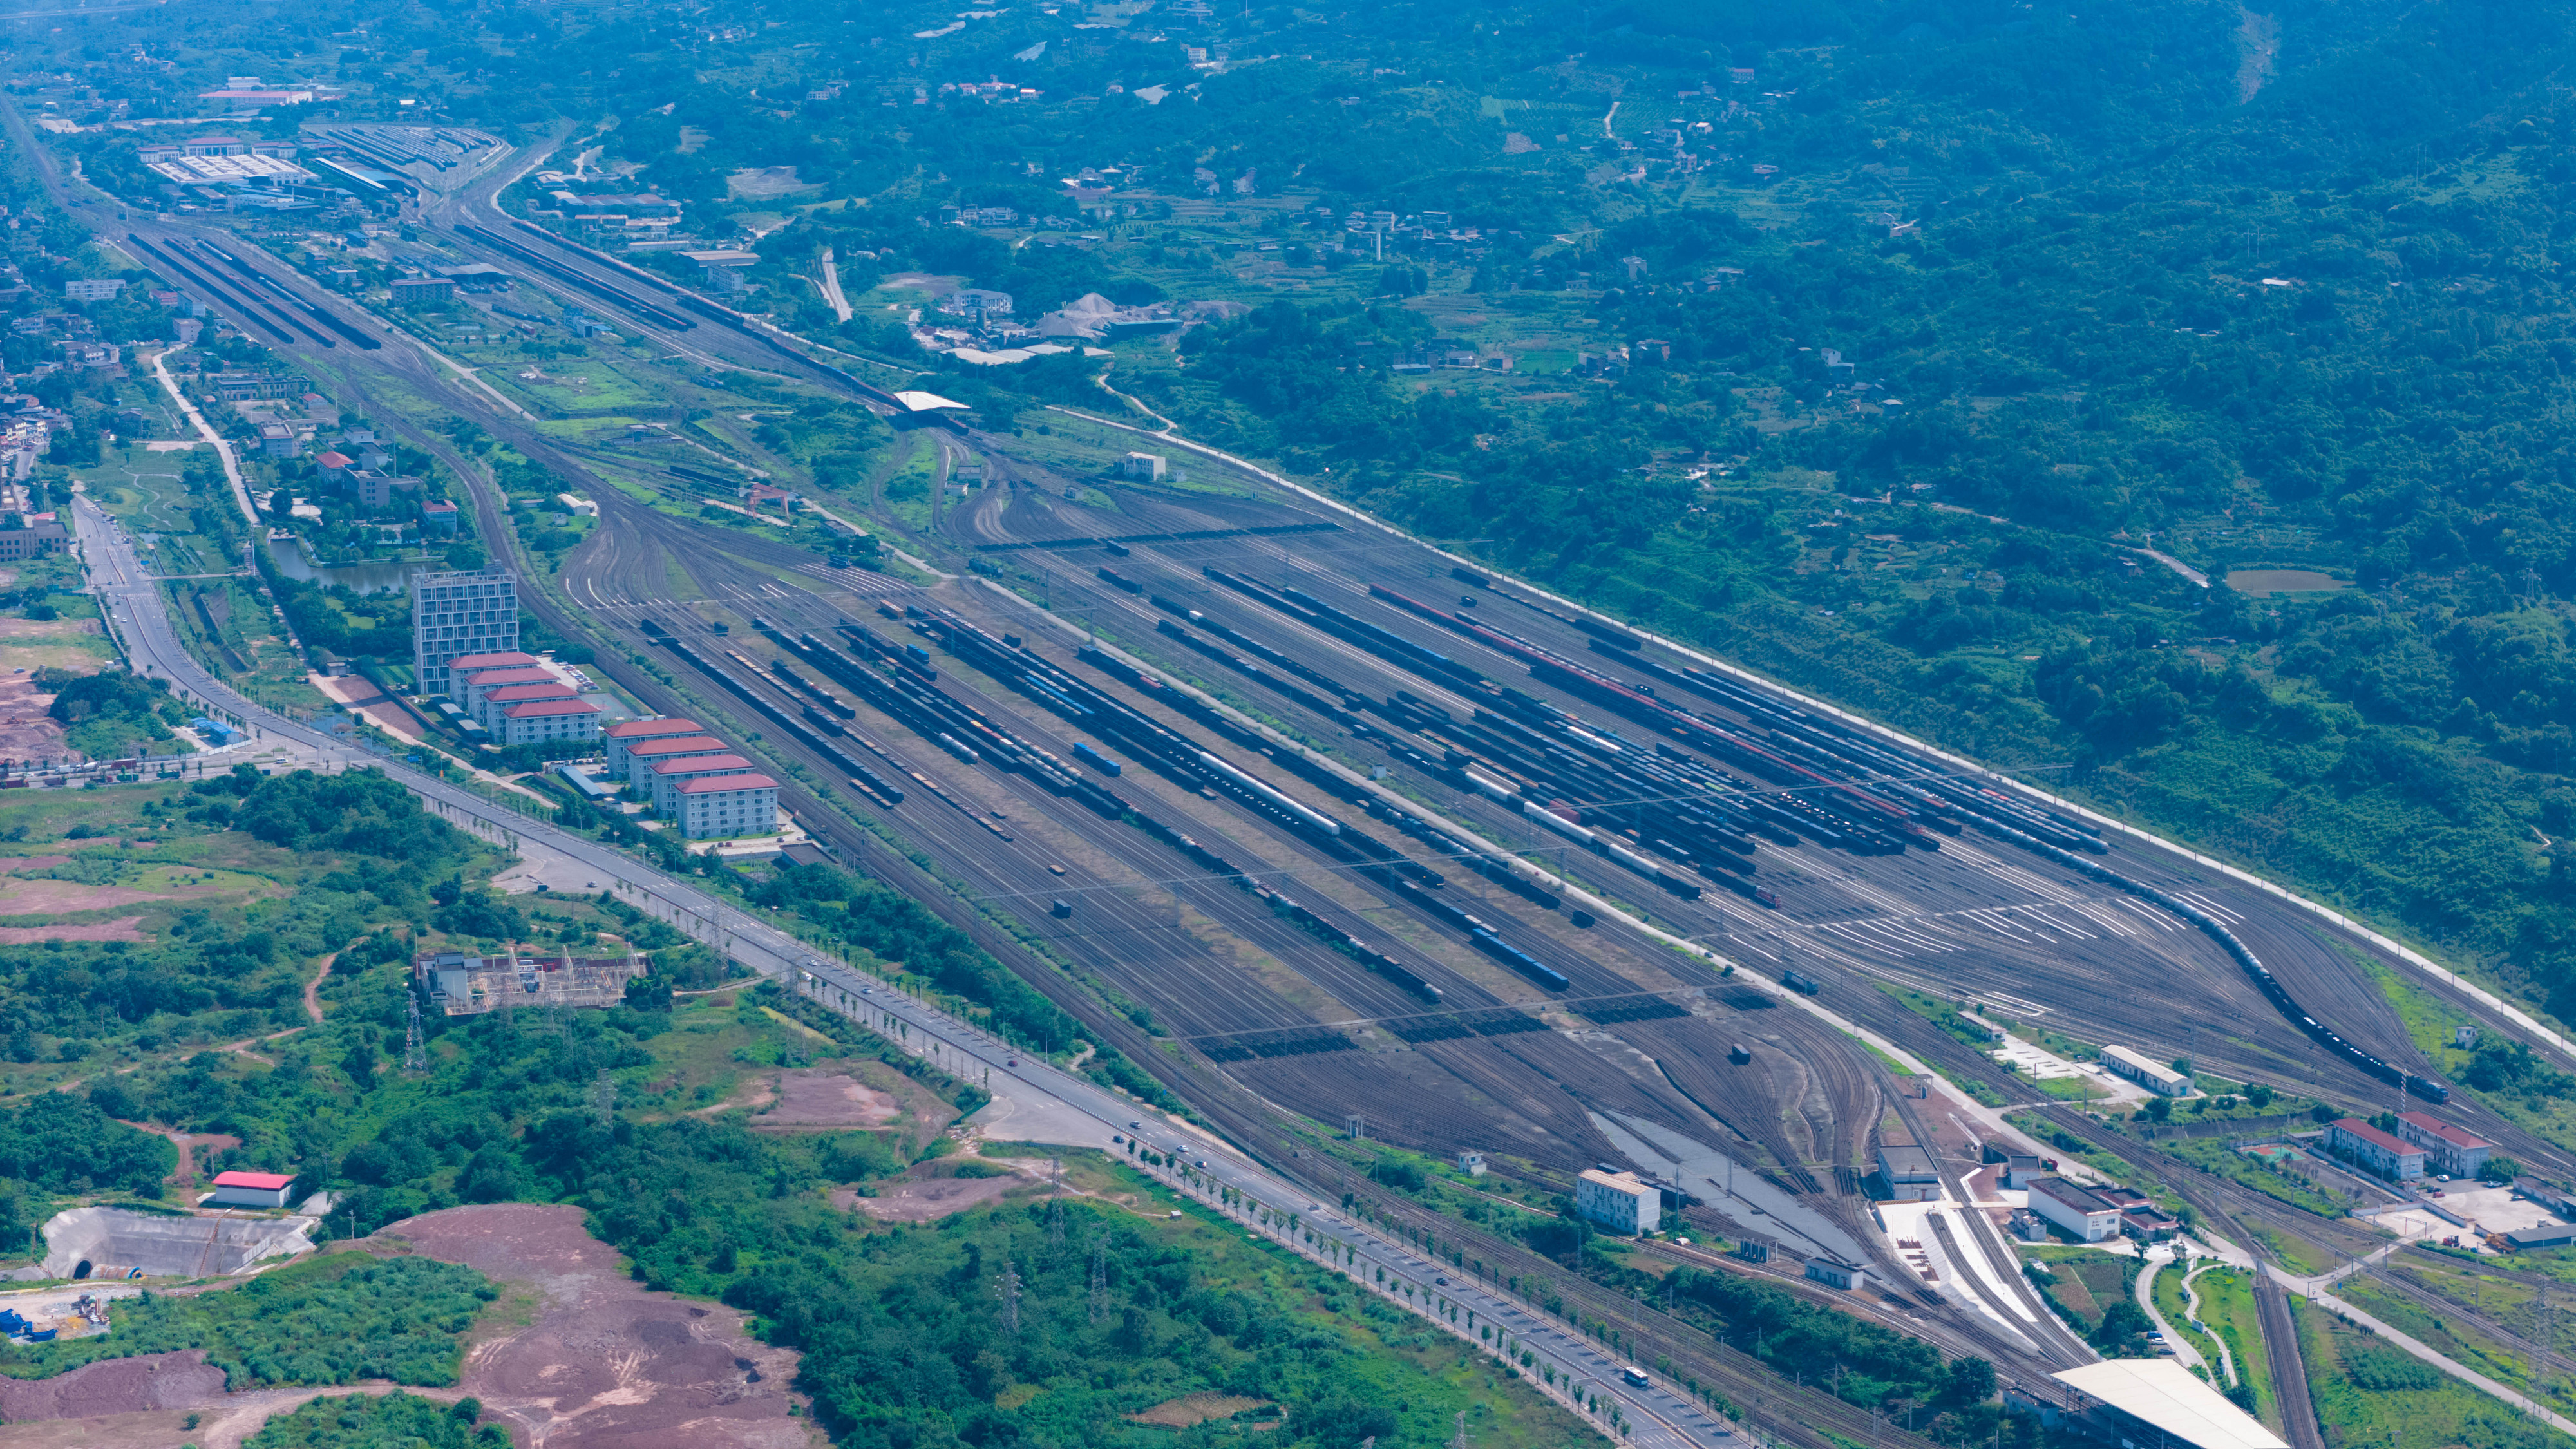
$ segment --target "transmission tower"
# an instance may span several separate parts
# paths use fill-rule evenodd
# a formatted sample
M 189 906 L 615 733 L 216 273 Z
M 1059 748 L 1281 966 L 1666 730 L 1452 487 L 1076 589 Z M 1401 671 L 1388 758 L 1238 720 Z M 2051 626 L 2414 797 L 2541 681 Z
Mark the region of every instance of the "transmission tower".
M 406 1073 L 420 1073 L 426 1070 L 425 1050 L 419 998 L 416 989 L 407 993 L 407 1029 L 403 1068 Z
M 1094 1240 L 1089 1281 L 1089 1320 L 1094 1327 L 1104 1322 L 1108 1316 L 1107 1239 L 1105 1233 Z
M 1066 1240 L 1065 1216 L 1061 1197 L 1050 1201 L 1047 1223 L 1048 1239 L 1051 1245 L 1061 1246 Z
M 1014 1266 L 1006 1266 L 996 1281 L 996 1293 L 1002 1303 L 1002 1325 L 1006 1334 L 1015 1336 L 1019 1326 L 1019 1307 L 1022 1294 L 1022 1281 Z

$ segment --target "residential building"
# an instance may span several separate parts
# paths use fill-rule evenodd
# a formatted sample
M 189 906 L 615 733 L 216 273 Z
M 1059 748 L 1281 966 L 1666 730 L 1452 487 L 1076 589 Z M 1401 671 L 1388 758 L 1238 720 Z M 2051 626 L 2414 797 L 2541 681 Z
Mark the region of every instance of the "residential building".
M 1583 1170 L 1578 1179 L 1575 1200 L 1576 1215 L 1619 1234 L 1632 1236 L 1655 1232 L 1660 1220 L 1662 1194 L 1659 1188 L 1633 1172 L 1610 1172 L 1596 1168 Z
M 472 714 L 484 727 L 497 732 L 503 728 L 502 718 L 512 707 L 536 702 L 578 698 L 578 693 L 560 680 L 549 679 L 541 682 L 528 682 L 497 687 L 486 691 L 474 691 L 480 695 L 479 703 L 472 708 Z
M 2346 1117 L 2329 1124 L 2324 1132 L 2324 1144 L 2329 1152 L 2382 1177 L 2399 1181 L 2425 1176 L 2426 1151 L 2357 1118 Z
M 125 284 L 121 279 L 77 279 L 64 283 L 64 292 L 69 299 L 82 302 L 95 302 L 111 300 L 118 296 Z
M 2410 1144 L 2424 1149 L 2432 1170 L 2455 1177 L 2476 1177 L 2494 1152 L 2495 1144 L 2420 1111 L 2398 1113 L 2397 1137 Z
M 2112 1045 L 2104 1048 L 2103 1061 L 2112 1071 L 2138 1083 L 2157 1095 L 2169 1097 L 2191 1096 L 2195 1089 L 2192 1078 L 2127 1047 Z
M 424 537 L 454 537 L 458 527 L 458 506 L 452 502 L 441 500 L 425 500 L 420 506 L 420 523 Z
M 360 507 L 369 511 L 381 511 L 392 507 L 396 496 L 417 493 L 420 489 L 420 480 L 413 478 L 389 475 L 374 468 L 353 468 L 344 471 L 345 486 Z
M 677 817 L 682 833 L 689 839 L 725 838 L 775 832 L 778 822 L 776 781 L 767 775 L 753 773 L 700 778 L 679 786 Z
M 264 422 L 257 426 L 260 450 L 265 456 L 276 458 L 295 457 L 301 450 L 301 443 L 295 429 L 286 424 L 277 422 Z
M 633 746 L 650 740 L 695 737 L 705 733 L 695 722 L 677 718 L 655 718 L 622 721 L 608 726 L 603 730 L 608 762 L 607 778 L 620 782 L 628 780 L 631 774 L 629 752 Z
M 1123 458 L 1120 467 L 1120 475 L 1125 478 L 1147 481 L 1162 481 L 1166 475 L 1167 461 L 1164 456 L 1138 452 L 1128 452 Z
M 705 757 L 732 753 L 732 748 L 714 737 L 701 734 L 695 736 L 669 737 L 622 742 L 627 765 L 624 780 L 649 795 L 652 780 L 651 767 L 657 762 L 674 758 Z
M 2028 1189 L 2029 1210 L 2084 1242 L 2101 1242 L 2120 1234 L 2120 1209 L 2084 1188 L 2057 1176 L 2035 1180 Z
M 209 1200 L 213 1205 L 276 1208 L 285 1207 L 294 1180 L 292 1175 L 234 1170 L 218 1174 L 214 1181 L 214 1191 Z
M 740 754 L 727 753 L 715 755 L 686 755 L 656 760 L 645 768 L 643 782 L 650 796 L 651 807 L 656 814 L 673 815 L 679 814 L 679 791 L 681 787 L 701 778 L 759 773 L 758 767 Z
M 479 712 L 484 699 L 494 691 L 514 686 L 532 684 L 559 684 L 563 682 L 551 671 L 538 662 L 525 665 L 501 665 L 460 668 L 451 665 L 449 695 L 460 700 L 469 712 Z
M 515 575 L 507 569 L 489 568 L 477 573 L 453 572 L 426 573 L 414 576 L 414 637 L 417 678 L 423 693 L 446 693 L 449 687 L 449 667 L 458 657 L 515 650 L 519 630 Z
M 601 712 L 599 707 L 576 697 L 543 699 L 509 706 L 502 713 L 498 732 L 504 745 L 597 739 Z

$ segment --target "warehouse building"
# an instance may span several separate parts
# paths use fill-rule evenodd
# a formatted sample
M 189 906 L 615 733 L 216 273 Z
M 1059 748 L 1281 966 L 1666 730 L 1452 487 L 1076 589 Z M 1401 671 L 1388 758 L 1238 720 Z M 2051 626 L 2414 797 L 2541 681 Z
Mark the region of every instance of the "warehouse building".
M 1658 1186 L 1644 1180 L 1636 1172 L 1611 1172 L 1596 1168 L 1584 1170 L 1578 1178 L 1574 1204 L 1577 1216 L 1625 1237 L 1654 1232 L 1659 1226 L 1663 1194 Z
M 2127 1047 L 2112 1045 L 2104 1048 L 2103 1061 L 2112 1071 L 2138 1083 L 2157 1095 L 2168 1097 L 2183 1097 L 2191 1095 L 2195 1089 L 2192 1078 Z
M 2102 1242 L 2121 1235 L 2121 1209 L 2082 1187 L 2057 1176 L 2035 1180 L 2028 1188 L 2028 1209 L 2084 1242 Z
M 234 1170 L 218 1174 L 214 1180 L 214 1191 L 206 1201 L 214 1205 L 266 1208 L 286 1207 L 293 1180 L 292 1175 Z
M 2409 1144 L 2424 1149 L 2432 1170 L 2456 1177 L 2474 1177 L 2484 1168 L 2496 1145 L 2421 1111 L 2398 1113 L 2396 1136 Z
M 1896 1201 L 1916 1201 L 1941 1196 L 1939 1172 L 1929 1153 L 1919 1146 L 1909 1143 L 1884 1143 L 1877 1151 L 1877 1170 L 1891 1198 Z
M 676 814 L 683 834 L 689 839 L 718 839 L 774 832 L 778 827 L 777 784 L 769 775 L 750 773 L 699 778 L 677 787 L 678 807 Z
M 2077 1393 L 2077 1426 L 2123 1449 L 2289 1449 L 2285 1441 L 2173 1358 L 2109 1360 L 2055 1373 L 2051 1377 Z
M 670 717 L 622 721 L 608 726 L 602 732 L 606 745 L 609 778 L 615 782 L 630 779 L 632 768 L 629 753 L 635 745 L 656 739 L 681 738 L 703 735 L 705 731 L 693 721 Z
M 2348 1117 L 2329 1124 L 2324 1132 L 2324 1145 L 2330 1153 L 2383 1177 L 2397 1182 L 2425 1176 L 2426 1151 L 2383 1131 L 2360 1119 Z

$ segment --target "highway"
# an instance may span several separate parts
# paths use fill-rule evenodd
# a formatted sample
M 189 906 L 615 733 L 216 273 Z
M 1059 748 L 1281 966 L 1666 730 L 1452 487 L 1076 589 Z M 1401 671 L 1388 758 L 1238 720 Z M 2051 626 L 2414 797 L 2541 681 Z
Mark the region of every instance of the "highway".
M 379 766 L 453 822 L 468 822 L 495 838 L 525 837 L 582 862 L 620 894 L 682 928 L 721 945 L 731 958 L 881 1032 L 888 1016 L 906 1028 L 893 1036 L 923 1056 L 937 1050 L 1087 1117 L 1095 1132 L 1088 1144 L 1115 1153 L 1111 1140 L 1142 1123 L 1136 1104 L 995 1040 L 872 975 L 813 956 L 803 942 L 613 849 L 526 818 L 431 777 L 387 761 Z M 1660 1383 L 1641 1388 L 1622 1381 L 1620 1367 L 1579 1335 L 1472 1283 L 1448 1283 L 1440 1269 L 1387 1238 L 1311 1202 L 1306 1189 L 1210 1141 L 1187 1140 L 1177 1125 L 1159 1118 L 1147 1141 L 1194 1164 L 1193 1171 L 1281 1216 L 1316 1225 L 1350 1251 L 1346 1270 L 1372 1286 L 1382 1270 L 1389 1298 L 1499 1357 L 1502 1348 L 1445 1319 L 1449 1306 L 1504 1330 L 1514 1344 L 1584 1378 L 1591 1393 L 1618 1406 L 1635 1430 L 1629 1442 L 1657 1448 L 1730 1443 L 1731 1427 Z M 134 669 L 230 714 L 257 731 L 326 751 L 342 742 L 253 704 L 212 677 L 178 644 L 161 598 L 122 526 L 84 496 L 74 499 L 75 526 L 94 595 Z M 1289 1228 L 1272 1236 L 1310 1253 Z

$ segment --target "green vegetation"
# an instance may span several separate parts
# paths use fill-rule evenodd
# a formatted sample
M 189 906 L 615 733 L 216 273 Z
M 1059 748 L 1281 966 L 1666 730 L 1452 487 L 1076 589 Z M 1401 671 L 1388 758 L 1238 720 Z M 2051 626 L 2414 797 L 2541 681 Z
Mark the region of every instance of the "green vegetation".
M 2055 1311 L 2107 1357 L 2143 1356 L 2150 1352 L 2145 1336 L 2155 1328 L 2135 1299 L 2134 1286 L 2143 1265 L 2139 1259 L 2086 1248 L 2042 1247 L 2025 1251 L 2026 1274 Z
M 2232 1269 L 2214 1269 L 2197 1277 L 2192 1285 L 2202 1305 L 2201 1319 L 2226 1345 L 2239 1377 L 2240 1389 L 2231 1396 L 2277 1431 L 2281 1421 L 2280 1409 L 2270 1373 L 2270 1363 L 2264 1347 L 2252 1274 Z
M 167 1140 L 115 1121 L 90 1100 L 49 1091 L 32 1096 L 12 1111 L 0 1107 L 0 1181 L 19 1182 L 48 1193 L 83 1193 L 108 1190 L 158 1196 L 162 1179 L 177 1166 L 177 1149 Z M 15 1251 L 17 1243 L 0 1243 L 0 1252 Z
M 112 1333 L 0 1351 L 0 1372 L 19 1378 L 46 1378 L 97 1360 L 199 1348 L 227 1374 L 227 1388 L 345 1384 L 373 1378 L 414 1385 L 443 1386 L 456 1382 L 466 1330 L 498 1291 L 471 1269 L 420 1258 L 373 1259 L 362 1253 L 335 1253 L 267 1272 L 235 1288 L 184 1296 L 149 1294 L 117 1304 Z
M 2290 1304 L 2297 1321 L 2311 1395 L 2321 1426 L 2344 1443 L 2385 1443 L 2404 1449 L 2529 1449 L 2564 1443 L 2564 1435 L 2521 1417 L 2502 1403 L 2376 1341 L 2375 1337 L 2293 1297 Z
M 1987 1403 L 1995 1384 L 1993 1367 L 1981 1358 L 1963 1357 L 1946 1364 L 1930 1346 L 1883 1327 L 1807 1301 L 1771 1283 L 1743 1275 L 1679 1267 L 1664 1279 L 1684 1315 L 1729 1345 L 1756 1356 L 1782 1374 L 1820 1381 L 1835 1367 L 1832 1389 L 1847 1402 L 1879 1407 L 1908 1404 L 1935 1411 L 1924 1431 L 1947 1443 L 1986 1443 L 1994 1433 L 2015 1436 L 2017 1421 Z
M 471 1398 L 448 1405 L 398 1391 L 379 1395 L 358 1394 L 317 1398 L 286 1414 L 271 1416 L 258 1432 L 245 1441 L 244 1449 L 509 1449 L 509 1433 L 497 1423 L 474 1427 L 482 1406 Z
M 47 715 L 67 726 L 66 743 L 91 758 L 110 759 L 125 755 L 131 742 L 144 742 L 157 754 L 179 753 L 170 726 L 186 722 L 190 711 L 170 694 L 169 682 L 114 669 L 78 676 L 56 669 L 39 669 L 34 680 L 38 691 L 55 695 Z

